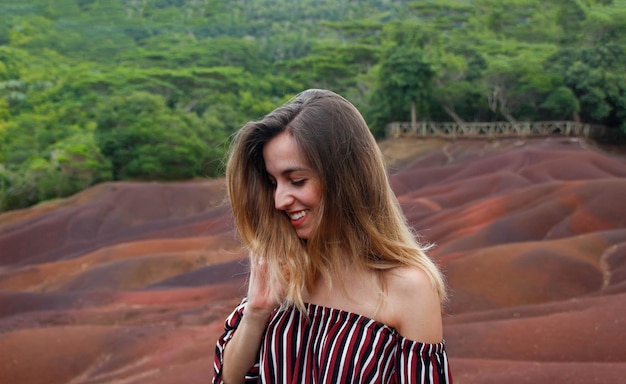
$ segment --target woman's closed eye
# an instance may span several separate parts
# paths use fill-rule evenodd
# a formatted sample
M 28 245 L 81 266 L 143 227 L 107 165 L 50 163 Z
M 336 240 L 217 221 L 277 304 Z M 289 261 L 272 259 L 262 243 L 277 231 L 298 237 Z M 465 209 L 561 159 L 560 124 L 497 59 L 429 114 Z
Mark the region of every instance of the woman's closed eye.
M 290 183 L 294 186 L 298 187 L 306 185 L 307 179 L 305 178 L 301 179 L 299 179 L 291 180 Z M 268 178 L 270 184 L 273 188 L 277 188 L 278 184 L 278 182 L 276 179 L 272 178 Z

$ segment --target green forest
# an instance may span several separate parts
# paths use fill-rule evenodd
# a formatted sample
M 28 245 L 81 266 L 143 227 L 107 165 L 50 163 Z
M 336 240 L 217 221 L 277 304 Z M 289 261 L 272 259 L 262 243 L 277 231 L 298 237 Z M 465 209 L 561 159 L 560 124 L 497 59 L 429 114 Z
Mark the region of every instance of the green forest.
M 45 200 L 65 197 L 100 182 L 127 180 L 180 180 L 221 176 L 230 135 L 246 121 L 258 119 L 305 88 L 327 88 L 344 95 L 362 111 L 374 135 L 382 138 L 387 122 L 410 120 L 412 105 L 421 121 L 574 120 L 605 125 L 615 141 L 626 133 L 626 0 L 445 0 L 437 1 L 365 0 L 0 0 L 0 211 L 24 208 Z

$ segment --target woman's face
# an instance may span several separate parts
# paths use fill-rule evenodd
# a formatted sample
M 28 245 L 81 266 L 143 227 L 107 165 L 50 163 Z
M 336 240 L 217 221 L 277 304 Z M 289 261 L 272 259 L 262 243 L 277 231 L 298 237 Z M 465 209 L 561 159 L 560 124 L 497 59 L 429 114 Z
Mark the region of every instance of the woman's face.
M 298 236 L 303 239 L 308 239 L 320 215 L 321 189 L 321 182 L 319 177 L 309 166 L 300 152 L 291 134 L 287 132 L 283 132 L 266 143 L 263 149 L 263 155 L 268 175 L 274 187 L 274 196 L 275 208 L 284 212 L 288 217 Z

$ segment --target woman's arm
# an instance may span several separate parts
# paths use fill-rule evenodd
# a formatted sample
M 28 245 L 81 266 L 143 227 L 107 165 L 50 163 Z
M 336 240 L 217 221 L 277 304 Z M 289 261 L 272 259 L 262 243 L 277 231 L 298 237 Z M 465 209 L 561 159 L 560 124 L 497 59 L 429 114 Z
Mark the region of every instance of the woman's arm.
M 258 353 L 267 325 L 268 319 L 278 304 L 271 301 L 266 283 L 266 267 L 263 263 L 252 267 L 248 291 L 248 300 L 245 306 L 242 319 L 223 353 L 222 379 L 225 384 L 244 383 L 245 375 L 257 361 Z

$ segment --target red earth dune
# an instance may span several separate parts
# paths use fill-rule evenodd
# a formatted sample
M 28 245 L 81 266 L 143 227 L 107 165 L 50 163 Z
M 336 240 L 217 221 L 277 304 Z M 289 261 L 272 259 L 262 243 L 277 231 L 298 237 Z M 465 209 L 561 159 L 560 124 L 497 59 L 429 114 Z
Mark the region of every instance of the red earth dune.
M 583 140 L 568 138 L 450 142 L 406 138 L 380 142 L 390 165 L 390 180 L 407 217 L 425 242 L 436 245 L 429 254 L 443 266 L 452 294 L 445 308 L 444 331 L 455 383 L 626 383 L 626 156 L 606 152 Z M 0 384 L 112 383 L 205 383 L 210 381 L 215 340 L 222 331 L 224 319 L 245 293 L 246 262 L 235 235 L 222 179 L 179 183 L 104 183 L 69 198 L 0 215 Z

